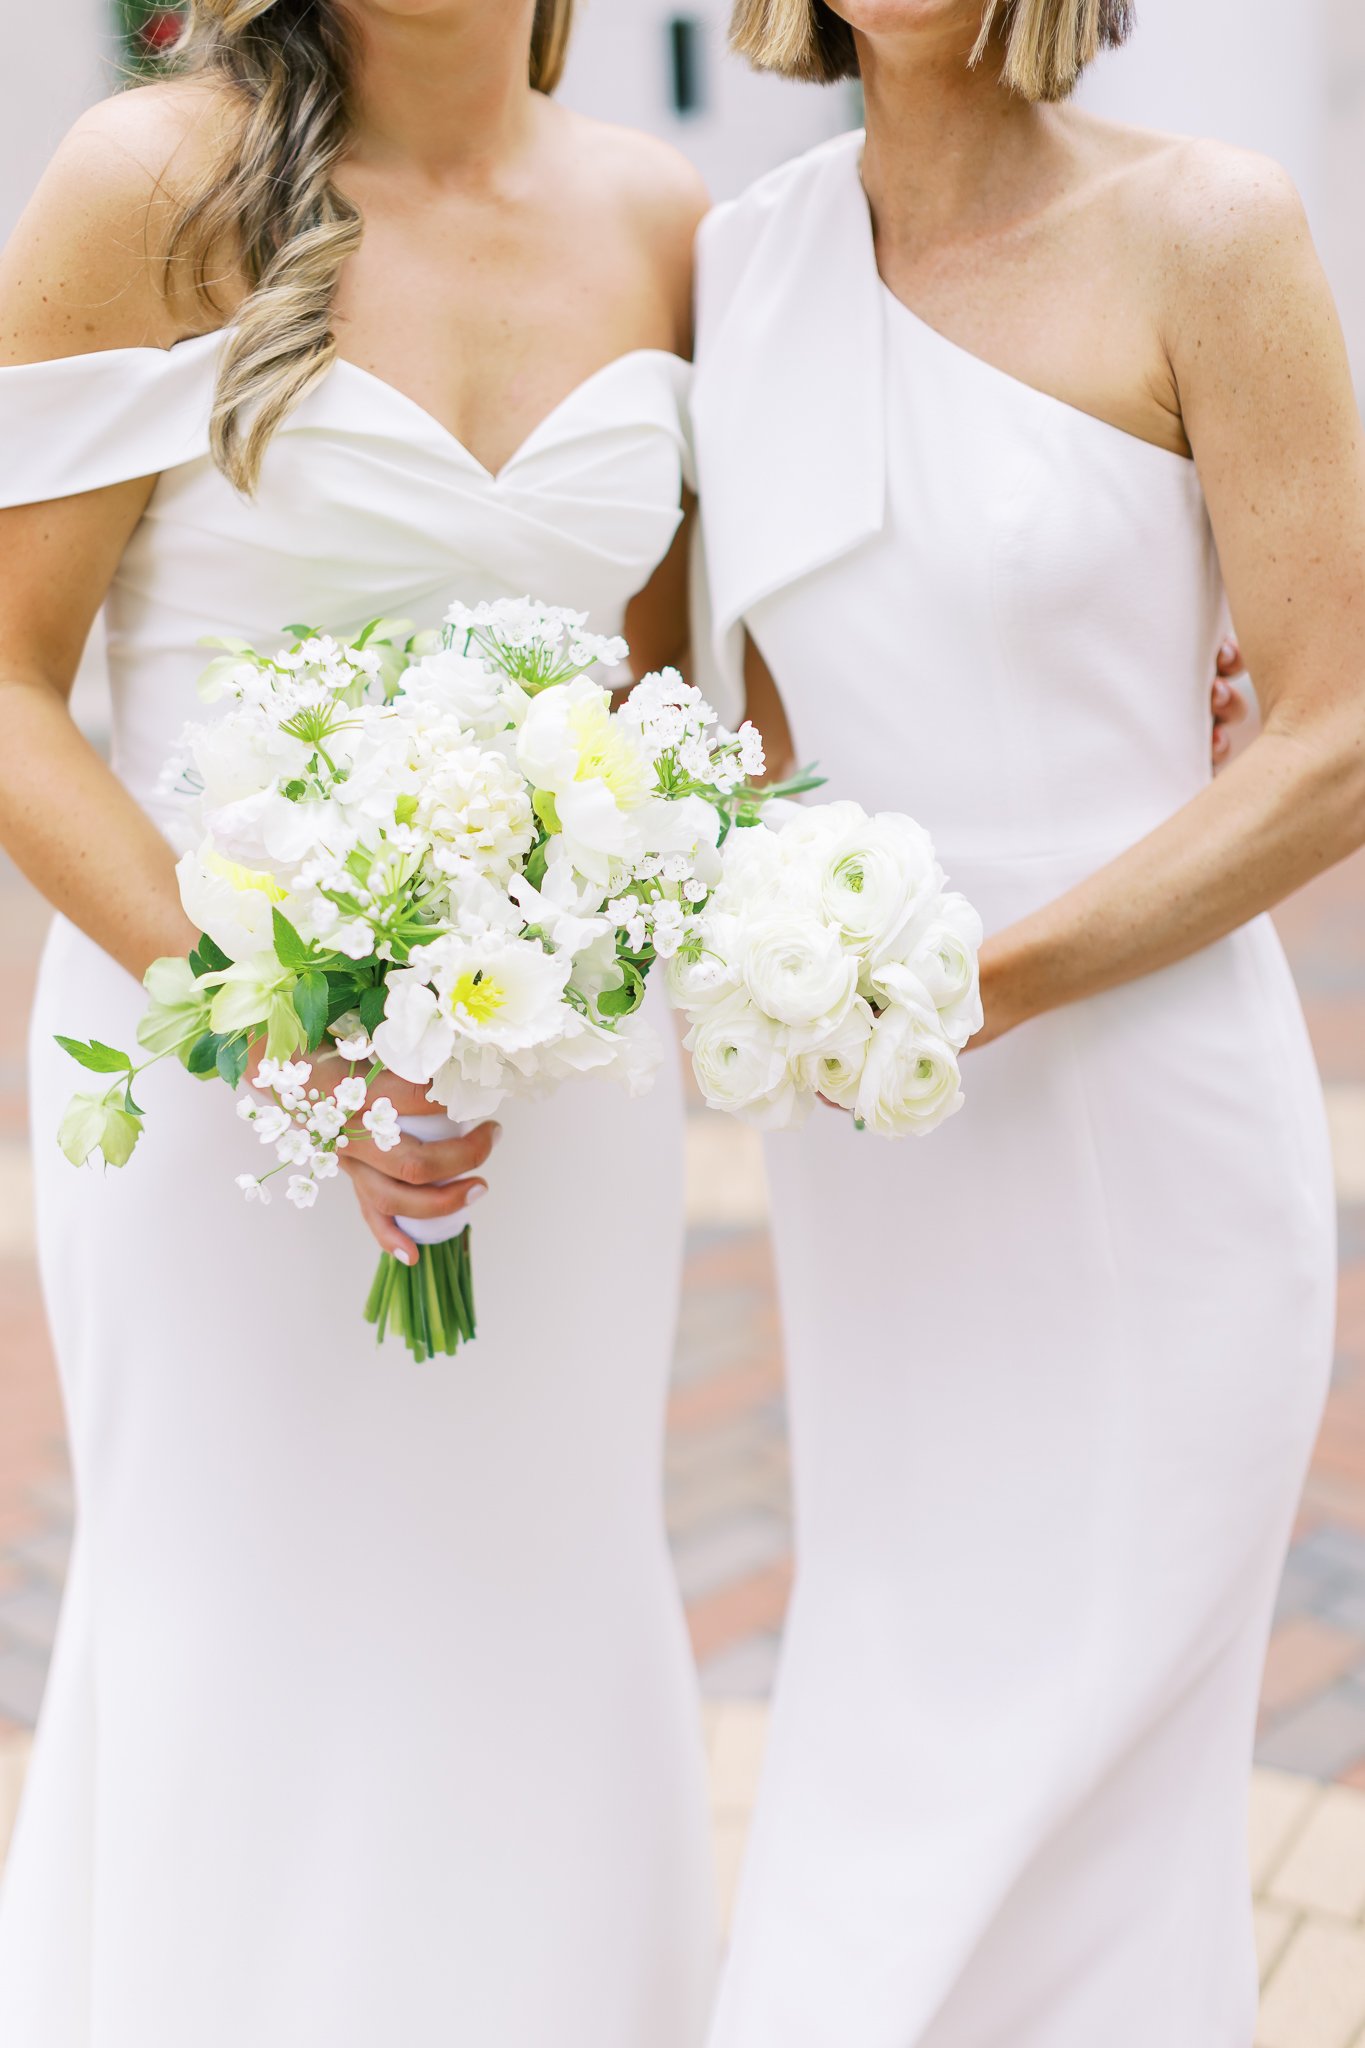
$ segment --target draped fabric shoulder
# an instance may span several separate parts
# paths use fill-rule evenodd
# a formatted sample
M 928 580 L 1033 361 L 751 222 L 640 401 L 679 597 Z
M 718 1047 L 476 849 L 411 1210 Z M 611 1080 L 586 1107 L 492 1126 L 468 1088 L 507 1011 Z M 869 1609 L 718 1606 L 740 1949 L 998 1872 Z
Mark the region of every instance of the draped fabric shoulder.
M 697 364 L 692 401 L 694 452 L 703 516 L 694 562 L 695 642 L 705 657 L 700 673 L 727 713 L 742 699 L 742 621 L 758 601 L 848 552 L 882 527 L 885 504 L 883 335 L 868 216 L 859 173 L 862 135 L 842 135 L 769 174 L 738 200 L 715 209 L 703 225 L 699 244 Z
M 120 349 L 0 368 L 0 508 L 44 502 L 159 473 L 201 458 L 208 453 L 210 409 L 221 334 L 213 333 L 185 341 L 168 350 L 147 347 Z

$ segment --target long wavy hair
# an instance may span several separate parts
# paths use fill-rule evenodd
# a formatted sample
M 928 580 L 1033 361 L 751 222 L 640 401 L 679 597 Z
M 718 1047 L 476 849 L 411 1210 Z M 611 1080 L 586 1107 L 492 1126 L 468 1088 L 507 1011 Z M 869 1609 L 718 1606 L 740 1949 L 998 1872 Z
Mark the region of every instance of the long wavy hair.
M 185 29 L 171 56 L 175 73 L 223 83 L 244 112 L 226 155 L 182 209 L 172 229 L 166 279 L 188 275 L 202 303 L 213 305 L 213 275 L 229 250 L 247 285 L 222 355 L 211 420 L 211 449 L 220 470 L 246 495 L 254 491 L 266 447 L 284 419 L 331 366 L 336 354 L 333 311 L 339 272 L 362 238 L 362 216 L 334 183 L 350 139 L 349 92 L 353 51 L 342 7 L 334 0 L 190 0 Z M 575 0 L 537 0 L 530 53 L 530 84 L 541 92 L 552 92 L 564 70 Z

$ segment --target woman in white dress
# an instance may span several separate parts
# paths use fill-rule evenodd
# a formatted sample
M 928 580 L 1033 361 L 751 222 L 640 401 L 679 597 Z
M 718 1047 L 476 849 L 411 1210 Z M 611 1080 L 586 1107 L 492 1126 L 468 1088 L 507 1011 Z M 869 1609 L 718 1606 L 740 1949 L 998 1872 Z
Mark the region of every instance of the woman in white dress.
M 829 776 L 828 794 L 914 813 L 985 920 L 984 1028 L 964 1062 L 965 1110 L 924 1145 L 878 1143 L 833 1110 L 769 1149 L 794 1432 L 798 1573 L 764 1783 L 712 2048 L 1249 2048 L 1255 2013 L 1244 1811 L 1258 1686 L 1275 1588 L 1330 1369 L 1334 1305 L 1332 1182 L 1320 1092 L 1298 1002 L 1265 910 L 1365 836 L 1365 461 L 1343 343 L 1298 205 L 1282 172 L 1236 151 L 1113 128 L 1061 105 L 1082 63 L 1128 27 L 1117 1 L 742 0 L 738 41 L 763 66 L 822 77 L 861 72 L 868 126 L 771 175 L 702 229 L 694 426 L 717 654 L 734 682 L 747 633 L 750 708 Z M 1205 690 L 1226 591 L 1264 708 L 1264 732 L 1216 783 L 1209 778 Z
M 325 1214 L 245 1208 L 232 1184 L 247 1136 L 218 1092 L 158 1069 L 146 1144 L 122 1175 L 75 1172 L 53 1138 L 75 1071 L 51 1041 L 57 1029 L 128 1043 L 147 962 L 186 943 L 158 774 L 196 702 L 201 634 L 228 631 L 269 646 L 287 620 L 353 626 L 371 607 L 433 625 L 449 599 L 539 593 L 666 658 L 681 614 L 677 547 L 695 185 L 667 151 L 554 106 L 568 0 L 203 0 L 191 10 L 203 69 L 100 107 L 65 144 L 0 270 L 0 660 L 6 721 L 0 794 L 7 845 L 58 910 L 36 1000 L 32 1064 L 40 1258 L 65 1393 L 79 1507 L 68 1597 L 0 1914 L 0 2038 L 7 2048 L 551 2048 L 698 2048 L 713 1984 L 712 1888 L 694 1682 L 661 1519 L 660 1449 L 681 1241 L 681 1106 L 671 1070 L 644 1103 L 589 1081 L 506 1117 L 485 1183 L 489 1137 L 365 1161 Z M 418 1370 L 360 1320 L 374 1244 L 404 1245 L 391 1214 L 453 1207 L 487 1184 L 478 1230 L 481 1337 L 457 1360 Z M 91 619 L 106 601 L 114 714 L 112 773 L 78 735 L 64 702 Z M 183 206 L 217 176 L 216 193 L 173 244 Z M 213 297 L 192 288 L 196 247 Z

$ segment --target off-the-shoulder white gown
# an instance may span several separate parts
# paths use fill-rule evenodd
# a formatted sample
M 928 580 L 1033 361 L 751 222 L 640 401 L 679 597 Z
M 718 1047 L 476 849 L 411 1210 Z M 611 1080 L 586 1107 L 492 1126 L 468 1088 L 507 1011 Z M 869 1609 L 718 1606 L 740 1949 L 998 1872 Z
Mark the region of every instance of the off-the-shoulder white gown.
M 1248 2048 L 1256 2003 L 1244 1814 L 1258 1684 L 1276 1583 L 1328 1376 L 1334 1303 L 1332 1187 L 1322 1101 L 1299 1005 L 1271 925 L 1262 919 L 1180 965 L 1033 1023 L 964 1060 L 965 1109 L 925 1142 L 881 1143 L 830 1112 L 769 1149 L 794 1440 L 798 1568 L 766 1776 L 712 2048 Z M 746 625 L 778 680 L 802 757 L 820 761 L 833 795 L 915 814 L 933 831 L 944 865 L 995 930 L 1052 898 L 1136 842 L 1209 779 L 1208 689 L 1224 610 L 1218 560 L 1195 465 L 1009 378 L 931 330 L 881 285 L 853 135 L 779 172 L 703 229 L 694 433 L 720 655 Z
M 225 1093 L 163 1068 L 148 1080 L 149 1135 L 124 1172 L 75 1171 L 57 1154 L 54 1131 L 76 1072 L 51 1041 L 56 1030 L 130 1043 L 141 991 L 89 941 L 58 919 L 43 964 L 31 1045 L 41 1267 L 68 1409 L 78 1502 L 76 1547 L 53 1669 L 0 1911 L 0 2042 L 29 2048 L 697 2048 L 712 1982 L 711 1884 L 693 1675 L 661 1518 L 660 1448 L 681 1245 L 681 1111 L 671 1062 L 647 1100 L 586 1080 L 537 1105 L 509 1105 L 476 1230 L 481 1336 L 457 1359 L 417 1368 L 360 1320 L 375 1250 L 346 1191 L 308 1215 L 246 1207 L 232 1184 L 252 1146 Z M 122 351 L 0 371 L 0 502 L 22 504 L 159 474 L 107 602 L 117 772 L 141 803 L 174 830 L 157 776 L 196 700 L 201 634 L 227 631 L 269 645 L 286 622 L 355 625 L 373 609 L 434 625 L 448 598 L 534 593 L 587 611 L 608 632 L 667 549 L 678 523 L 685 365 L 656 351 L 624 356 L 572 392 L 495 477 L 414 402 L 356 366 L 340 362 L 291 417 L 268 454 L 257 499 L 241 500 L 208 461 L 206 428 L 219 342 L 211 336 L 162 351 Z

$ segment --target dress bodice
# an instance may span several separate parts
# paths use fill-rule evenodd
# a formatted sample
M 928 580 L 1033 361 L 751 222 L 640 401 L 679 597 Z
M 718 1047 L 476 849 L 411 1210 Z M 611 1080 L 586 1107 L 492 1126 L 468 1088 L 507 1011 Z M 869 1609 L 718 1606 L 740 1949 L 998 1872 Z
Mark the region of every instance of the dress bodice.
M 157 810 L 156 780 L 185 720 L 199 714 L 193 686 L 208 657 L 198 643 L 204 635 L 227 633 L 269 647 L 289 622 L 343 630 L 379 612 L 431 627 L 454 596 L 470 601 L 530 594 L 589 613 L 594 630 L 617 632 L 625 607 L 666 552 L 679 524 L 688 364 L 662 351 L 642 350 L 623 356 L 577 386 L 493 475 L 421 405 L 354 363 L 339 360 L 285 422 L 268 449 L 255 497 L 241 497 L 209 457 L 209 421 L 221 336 L 209 335 L 161 349 L 119 350 L 0 370 L 0 505 L 49 500 L 149 474 L 158 477 L 149 503 L 120 563 L 106 603 L 115 768 L 140 801 Z
M 1058 860 L 1081 873 L 1133 842 L 1196 793 L 1209 776 L 1209 689 L 1224 612 L 1216 550 L 1195 465 L 1017 380 L 944 338 L 894 299 L 878 275 L 855 135 L 814 153 L 709 222 L 703 236 L 702 315 L 693 420 L 719 660 L 732 662 L 739 626 L 751 632 L 781 688 L 802 758 L 817 758 L 836 795 L 912 812 L 932 830 L 953 873 L 964 880 L 992 863 Z M 1067 877 L 1039 869 L 1041 895 Z

